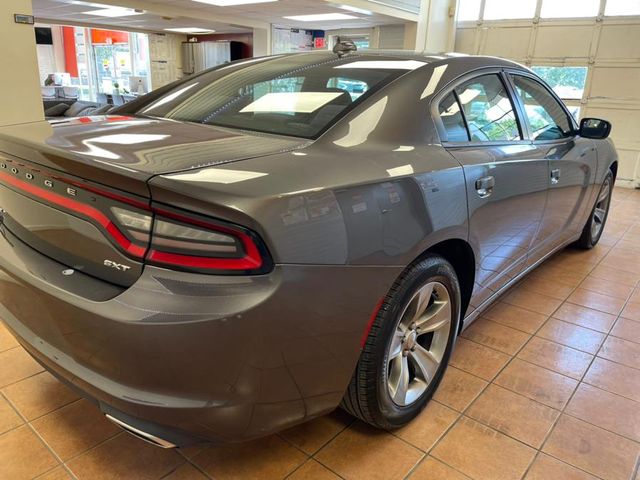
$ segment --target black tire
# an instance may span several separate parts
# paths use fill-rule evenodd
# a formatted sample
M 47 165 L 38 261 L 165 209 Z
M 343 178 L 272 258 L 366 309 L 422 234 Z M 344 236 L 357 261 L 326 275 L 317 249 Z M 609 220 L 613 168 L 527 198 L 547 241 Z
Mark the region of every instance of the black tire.
M 586 249 L 591 249 L 598 243 L 602 235 L 608 217 L 611 198 L 613 190 L 614 179 L 612 171 L 608 171 L 599 190 L 594 206 L 584 227 L 580 238 L 576 241 L 575 245 L 579 248 Z M 597 228 L 598 220 L 596 213 L 597 209 L 603 206 L 604 201 L 604 215 L 601 214 L 599 229 Z M 603 200 L 602 197 L 606 188 L 608 192 Z
M 461 298 L 459 283 L 455 271 L 449 262 L 437 255 L 430 255 L 408 267 L 396 281 L 385 298 L 374 321 L 352 378 L 341 404 L 342 408 L 364 421 L 376 427 L 384 429 L 393 429 L 405 425 L 419 414 L 434 394 L 444 374 L 454 346 L 459 326 Z M 428 382 L 421 382 L 426 385 L 426 390 L 410 403 L 399 405 L 395 402 L 390 392 L 391 372 L 390 362 L 400 360 L 397 354 L 390 359 L 391 342 L 396 338 L 394 345 L 398 345 L 397 334 L 401 322 L 410 316 L 417 318 L 409 313 L 410 302 L 414 302 L 420 292 L 427 291 L 430 285 L 437 285 L 441 297 L 445 292 L 441 289 L 444 285 L 449 298 L 451 320 L 447 332 L 437 330 L 439 351 L 444 353 L 435 373 Z M 435 342 L 435 333 L 419 333 L 420 337 L 415 335 L 411 341 L 415 348 L 422 338 L 432 335 L 430 342 Z M 434 288 L 426 313 L 432 308 L 439 295 Z M 413 358 L 414 350 L 409 351 L 402 350 L 402 355 Z M 434 314 L 432 318 L 438 315 L 442 318 L 448 317 L 448 311 L 440 314 Z M 401 344 L 406 348 L 409 340 L 403 339 Z M 415 328 L 416 322 L 413 322 L 411 328 Z M 414 382 L 416 378 L 414 366 Z M 444 340 L 447 334 L 445 347 Z

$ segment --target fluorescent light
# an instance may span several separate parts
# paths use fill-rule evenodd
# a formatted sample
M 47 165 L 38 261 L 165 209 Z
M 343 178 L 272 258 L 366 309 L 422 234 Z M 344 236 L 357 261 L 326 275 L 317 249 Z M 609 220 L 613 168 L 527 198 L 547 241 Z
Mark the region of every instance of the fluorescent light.
M 222 7 L 228 6 L 232 6 L 253 4 L 274 2 L 279 0 L 193 0 L 197 2 L 209 4 Z
M 330 13 L 326 14 L 313 14 L 307 15 L 287 16 L 283 18 L 296 21 L 307 22 L 334 21 L 341 20 L 358 19 L 358 17 L 346 14 L 338 13 Z
M 210 30 L 194 27 L 182 27 L 178 28 L 167 28 L 163 30 L 167 31 L 180 33 L 193 34 L 206 34 L 213 33 L 216 31 L 214 30 Z
M 373 15 L 373 12 L 363 9 L 355 7 L 348 5 L 337 5 L 338 8 L 349 11 L 355 13 L 366 15 Z
M 373 61 L 356 61 L 334 67 L 336 69 L 383 69 L 406 70 L 414 70 L 422 67 L 428 63 L 415 60 L 400 60 L 378 61 Z
M 268 93 L 241 110 L 240 113 L 311 113 L 345 93 L 343 92 L 279 92 L 277 93 Z
M 128 16 L 140 15 L 145 12 L 141 10 L 137 10 L 121 7 L 111 7 L 109 8 L 82 12 L 83 14 L 114 18 Z

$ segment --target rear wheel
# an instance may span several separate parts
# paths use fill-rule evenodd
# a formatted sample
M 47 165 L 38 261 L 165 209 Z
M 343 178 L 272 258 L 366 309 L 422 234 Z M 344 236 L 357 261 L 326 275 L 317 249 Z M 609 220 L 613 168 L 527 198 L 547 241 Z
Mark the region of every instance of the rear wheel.
M 373 324 L 352 379 L 341 406 L 355 416 L 372 425 L 386 429 L 399 427 L 407 423 L 420 413 L 434 393 L 446 369 L 455 340 L 460 314 L 460 289 L 455 272 L 452 267 L 444 258 L 432 255 L 411 266 L 395 283 L 382 305 Z
M 613 187 L 613 175 L 610 170 L 606 176 L 601 187 L 595 204 L 590 217 L 584 227 L 581 237 L 575 244 L 579 247 L 585 249 L 593 248 L 599 241 L 604 229 L 608 216 Z

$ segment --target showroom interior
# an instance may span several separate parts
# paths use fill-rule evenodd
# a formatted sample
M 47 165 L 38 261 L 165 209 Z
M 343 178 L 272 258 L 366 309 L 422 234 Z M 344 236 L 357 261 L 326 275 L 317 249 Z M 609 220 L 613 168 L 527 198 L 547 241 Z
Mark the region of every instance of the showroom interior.
M 4 93 L 0 106 L 0 268 L 0 352 L 0 479 L 207 479 L 622 480 L 640 480 L 640 0 L 73 0 L 3 0 L 0 4 L 0 84 Z M 400 98 L 394 85 L 435 61 L 434 72 L 419 100 L 437 92 L 439 79 L 473 56 L 498 57 L 524 66 L 544 81 L 564 105 L 578 136 L 583 118 L 609 121 L 616 154 L 601 232 L 587 250 L 565 242 L 526 271 L 509 277 L 477 311 L 471 322 L 451 342 L 446 370 L 426 406 L 412 421 L 398 428 L 377 428 L 347 412 L 342 394 L 357 383 L 357 374 L 320 407 L 291 399 L 321 397 L 314 389 L 327 382 L 320 353 L 302 342 L 291 348 L 304 365 L 321 358 L 289 392 L 279 388 L 279 360 L 267 355 L 254 367 L 259 393 L 271 399 L 256 409 L 240 400 L 235 404 L 207 396 L 171 398 L 181 422 L 203 405 L 220 409 L 218 424 L 235 433 L 240 415 L 249 424 L 260 415 L 265 427 L 234 441 L 184 441 L 181 432 L 165 438 L 162 428 L 130 419 L 151 417 L 176 390 L 169 384 L 191 382 L 191 371 L 153 372 L 168 353 L 209 361 L 174 328 L 153 335 L 185 346 L 152 352 L 144 345 L 125 357 L 146 362 L 143 370 L 126 363 L 105 364 L 110 342 L 134 345 L 120 329 L 96 341 L 90 338 L 98 316 L 79 329 L 71 318 L 84 301 L 105 317 L 150 293 L 159 306 L 152 319 L 161 329 L 170 295 L 178 297 L 196 312 L 206 295 L 221 299 L 220 312 L 255 299 L 240 290 L 249 289 L 269 308 L 259 329 L 229 342 L 225 349 L 266 351 L 265 344 L 298 331 L 268 331 L 271 320 L 302 302 L 321 297 L 331 283 L 343 293 L 328 303 L 344 313 L 335 319 L 309 302 L 307 314 L 340 331 L 339 321 L 356 310 L 368 287 L 394 291 L 400 284 L 374 279 L 393 269 L 374 253 L 353 262 L 354 251 L 334 255 L 313 283 L 301 283 L 313 253 L 342 240 L 334 218 L 371 215 L 357 169 L 370 169 L 391 141 L 390 156 L 416 155 L 418 147 L 395 140 L 393 135 L 413 135 L 412 113 L 381 134 L 376 128 L 389 99 Z M 163 227 L 174 253 L 194 242 L 248 251 L 247 256 L 290 251 L 298 273 L 280 273 L 279 257 L 251 271 L 251 276 L 215 274 L 220 283 L 187 284 L 183 276 L 154 274 L 153 282 L 82 280 L 59 302 L 53 283 L 21 303 L 24 270 L 44 283 L 56 275 L 71 276 L 82 267 L 56 260 L 57 251 L 83 256 L 89 247 L 78 236 L 42 257 L 55 266 L 47 272 L 5 249 L 18 245 L 10 214 L 38 223 L 54 203 L 90 219 L 100 237 L 100 223 L 114 238 L 91 241 L 133 249 L 144 240 L 139 272 L 169 271 L 143 262 L 156 252 L 151 233 Z M 267 55 L 290 73 L 272 73 L 279 82 L 349 59 L 377 66 L 346 68 L 321 86 L 324 104 L 304 95 L 296 106 L 305 115 L 345 98 L 354 105 L 336 127 L 345 137 L 330 141 L 322 158 L 332 167 L 343 153 L 344 170 L 335 173 L 335 187 L 292 188 L 249 212 L 252 197 L 266 193 L 265 177 L 281 185 L 314 185 L 308 177 L 327 178 L 305 164 L 332 129 L 326 126 L 316 137 L 214 127 L 171 117 L 173 111 L 198 111 L 199 105 L 172 106 L 207 78 L 232 88 L 258 68 Z M 389 297 L 368 304 L 354 336 L 358 355 L 342 356 L 343 340 L 333 337 L 321 345 L 345 371 L 350 361 L 361 362 Z M 404 200 L 401 179 L 415 173 L 410 164 L 391 168 L 381 188 L 387 205 L 376 218 L 382 218 Z M 78 176 L 100 170 L 100 180 L 67 184 L 63 193 L 52 191 L 71 171 L 63 150 L 84 157 Z M 106 277 L 140 275 L 126 253 L 98 259 Z M 155 386 L 146 399 L 133 398 L 140 390 L 105 378 L 106 372 L 127 379 L 126 370 L 148 372 L 141 384 Z M 74 343 L 97 370 L 46 347 L 47 335 Z M 478 144 L 463 112 L 464 141 L 436 158 L 444 166 Z M 527 149 L 526 127 L 520 122 L 521 140 L 495 150 L 488 164 L 519 156 Z M 434 166 L 415 189 L 430 198 L 455 189 L 441 182 Z M 367 91 L 366 75 L 379 75 L 388 95 L 356 116 L 348 116 L 380 92 Z M 224 167 L 225 176 L 194 180 L 186 170 L 223 164 L 222 155 L 239 155 Z M 1 312 L 29 315 L 33 309 L 42 332 L 17 329 Z M 597 213 L 601 190 L 577 188 L 586 219 Z M 41 199 L 36 208 L 15 213 L 16 188 Z M 279 310 L 269 301 L 274 290 L 288 281 L 293 299 Z M 424 107 L 424 116 L 460 114 L 464 94 L 455 90 L 452 110 Z M 106 388 L 117 401 L 109 407 L 81 378 L 82 372 Z M 463 202 L 464 229 L 473 224 L 472 200 L 458 190 L 448 200 Z M 333 280 L 328 272 L 351 263 L 368 271 Z M 267 237 L 253 213 L 289 228 Z M 559 146 L 540 161 L 557 163 L 550 177 L 566 172 Z M 444 202 L 434 206 L 433 228 L 454 216 Z M 224 338 L 245 316 L 220 313 Z M 392 247 L 401 250 L 400 223 L 385 223 Z M 338 185 L 358 182 L 346 212 Z M 505 79 L 513 64 L 488 60 L 492 73 Z M 255 100 L 236 115 L 278 109 Z M 203 191 L 205 181 L 220 185 L 217 191 L 192 202 L 187 197 Z M 546 211 L 567 209 L 551 193 L 542 202 Z M 521 171 L 506 190 L 537 182 Z M 292 378 L 298 378 L 292 351 L 281 353 Z M 65 229 L 82 231 L 77 216 L 58 219 Z M 600 176 L 605 155 L 594 147 L 580 154 L 597 158 Z M 111 216 L 132 228 L 133 240 L 121 235 Z M 493 193 L 492 183 L 474 184 L 482 200 Z M 506 208 L 485 219 L 485 234 L 492 222 L 513 213 Z M 315 222 L 314 239 L 303 245 L 303 226 Z M 249 384 L 229 382 L 228 389 L 240 398 Z M 497 278 L 501 270 L 476 261 L 476 268 Z M 325 330 L 301 318 L 307 336 Z M 357 233 L 361 248 L 374 234 L 364 229 Z M 76 374 L 59 373 L 66 361 L 78 366 Z M 401 62 L 401 79 L 383 76 Z M 189 188 L 170 183 L 179 170 Z M 136 143 L 158 141 L 164 146 L 145 149 Z M 352 159 L 347 154 L 362 145 L 370 148 Z M 467 153 L 474 163 L 482 163 L 485 153 Z M 207 212 L 204 201 L 227 201 Z M 289 101 L 286 85 L 273 98 Z M 236 371 L 222 361 L 209 369 Z M 105 214 L 102 207 L 107 199 L 118 203 Z M 188 224 L 192 238 L 174 233 Z M 427 139 L 425 148 L 442 148 L 439 141 Z M 457 261 L 464 251 L 450 261 L 463 284 Z M 134 324 L 130 311 L 117 321 Z M 291 171 L 285 153 L 300 165 Z M 190 166 L 170 170 L 167 161 Z M 190 267 L 189 278 L 206 276 Z M 373 125 L 362 133 L 357 120 Z M 199 428 L 218 434 L 203 420 Z M 125 403 L 137 406 L 119 416 Z M 288 198 L 286 213 L 275 209 Z M 261 159 L 273 170 L 262 174 Z M 168 112 L 160 121 L 152 109 Z M 56 331 L 46 322 L 57 316 Z M 46 173 L 45 186 L 33 186 Z M 505 82 L 511 97 L 517 87 Z

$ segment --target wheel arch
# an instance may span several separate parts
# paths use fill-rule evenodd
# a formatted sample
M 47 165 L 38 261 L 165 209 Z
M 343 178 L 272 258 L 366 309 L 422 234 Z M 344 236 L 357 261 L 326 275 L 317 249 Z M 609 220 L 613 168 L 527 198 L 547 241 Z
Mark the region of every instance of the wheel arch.
M 474 286 L 476 269 L 475 256 L 473 248 L 466 240 L 458 238 L 451 238 L 432 245 L 419 255 L 413 263 L 420 260 L 430 254 L 436 254 L 442 256 L 451 264 L 455 271 L 460 285 L 461 293 L 461 314 L 460 323 L 464 318 L 470 302 Z

